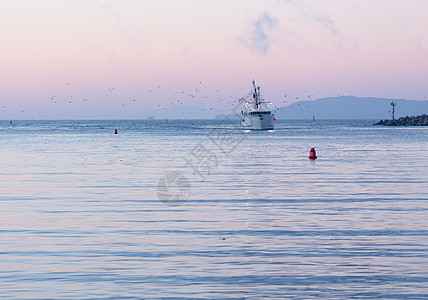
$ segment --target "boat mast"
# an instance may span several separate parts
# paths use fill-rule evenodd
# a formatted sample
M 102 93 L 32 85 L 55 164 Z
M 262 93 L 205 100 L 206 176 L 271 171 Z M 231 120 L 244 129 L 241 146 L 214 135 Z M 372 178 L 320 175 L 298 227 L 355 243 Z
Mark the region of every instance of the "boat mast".
M 258 110 L 260 110 L 260 87 L 258 87 L 256 88 L 254 79 L 253 78 L 253 83 L 252 81 L 254 91 L 253 92 L 253 97 L 255 101 L 255 105 Z

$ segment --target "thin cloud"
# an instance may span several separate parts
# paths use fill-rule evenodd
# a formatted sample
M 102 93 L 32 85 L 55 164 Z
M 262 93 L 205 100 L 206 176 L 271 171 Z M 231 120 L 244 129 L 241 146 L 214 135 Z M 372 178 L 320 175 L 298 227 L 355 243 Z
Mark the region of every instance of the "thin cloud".
M 114 30 L 118 32 L 123 40 L 131 44 L 133 47 L 138 48 L 144 40 L 144 31 L 141 25 L 139 25 L 139 21 L 128 17 L 130 16 L 123 15 L 120 10 L 118 5 L 114 5 L 114 1 L 108 0 L 82 0 L 83 4 L 92 9 L 102 11 L 107 17 L 109 19 Z
M 90 5 L 95 7 L 104 11 L 110 10 L 112 8 L 112 4 L 111 1 L 107 0 L 82 0 L 82 3 L 88 6 Z
M 282 0 L 279 2 L 283 3 L 288 4 L 292 6 L 304 17 L 320 25 L 325 29 L 331 33 L 333 35 L 337 35 L 338 33 L 335 23 L 329 16 L 322 14 L 317 14 L 310 11 L 307 7 L 304 1 L 296 0 Z
M 275 27 L 277 27 L 278 23 L 277 19 L 273 17 L 267 12 L 263 12 L 258 18 L 249 22 L 249 26 L 250 30 L 243 37 L 239 38 L 240 42 L 247 46 L 250 50 L 255 52 L 262 56 L 266 56 L 270 49 L 272 42 L 272 36 L 274 32 Z

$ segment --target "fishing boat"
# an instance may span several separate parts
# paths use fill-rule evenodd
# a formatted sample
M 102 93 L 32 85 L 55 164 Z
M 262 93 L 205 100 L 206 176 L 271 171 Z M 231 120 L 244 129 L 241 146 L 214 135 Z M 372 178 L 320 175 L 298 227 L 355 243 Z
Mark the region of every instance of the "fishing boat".
M 268 105 L 269 103 L 264 100 L 261 95 L 260 90 L 260 86 L 256 87 L 255 81 L 253 80 L 252 84 L 254 89 L 245 97 L 239 99 L 239 101 L 241 108 L 242 119 L 241 123 L 244 128 L 252 130 L 273 130 L 274 128 L 273 121 L 276 120 L 271 110 Z

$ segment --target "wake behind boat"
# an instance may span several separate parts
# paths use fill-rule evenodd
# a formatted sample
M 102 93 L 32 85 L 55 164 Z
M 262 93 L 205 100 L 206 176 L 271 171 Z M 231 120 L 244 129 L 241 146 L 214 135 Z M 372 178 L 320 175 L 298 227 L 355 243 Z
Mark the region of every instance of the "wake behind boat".
M 253 79 L 253 90 L 246 96 L 238 100 L 239 101 L 241 108 L 242 119 L 241 123 L 244 128 L 254 130 L 273 130 L 274 128 L 273 122 L 275 118 L 270 109 L 267 102 L 263 99 L 260 93 L 260 89 L 259 85 L 256 89 L 255 81 Z

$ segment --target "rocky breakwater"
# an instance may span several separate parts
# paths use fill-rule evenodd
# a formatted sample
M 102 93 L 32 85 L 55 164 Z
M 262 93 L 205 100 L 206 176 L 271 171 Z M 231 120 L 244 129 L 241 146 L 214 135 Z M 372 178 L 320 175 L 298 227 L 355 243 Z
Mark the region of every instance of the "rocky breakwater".
M 400 117 L 399 119 L 393 120 L 381 120 L 377 123 L 373 125 L 395 126 L 428 126 L 428 115 L 424 114 L 423 115 L 417 116 L 412 116 Z

